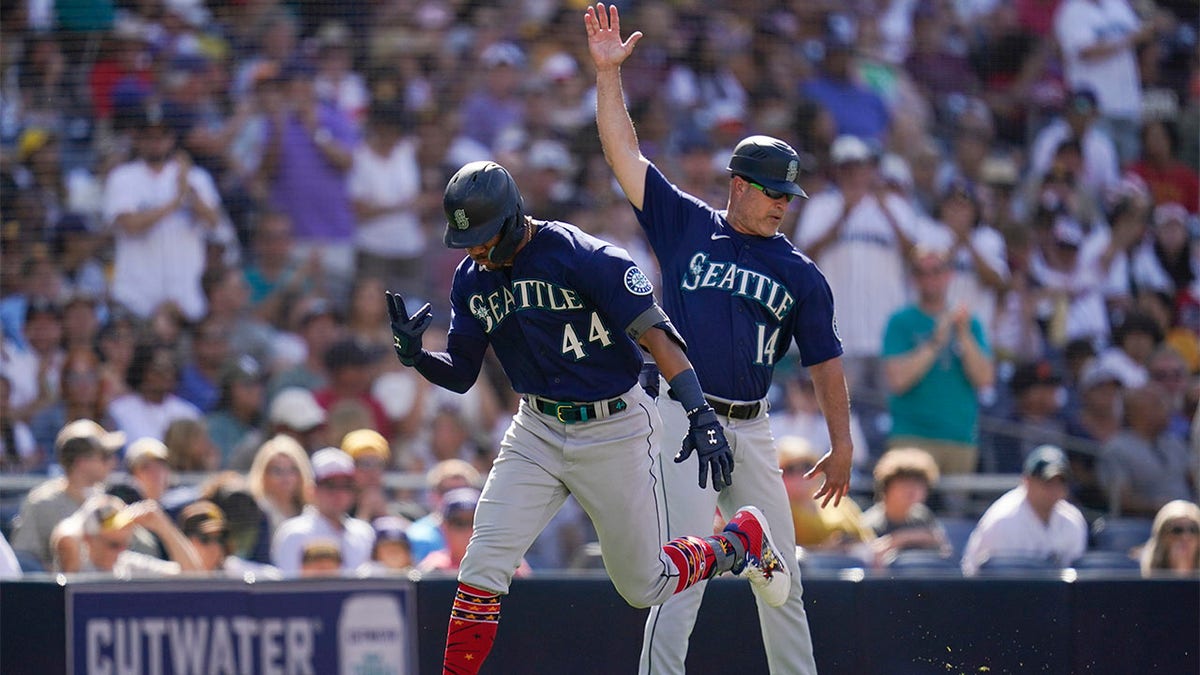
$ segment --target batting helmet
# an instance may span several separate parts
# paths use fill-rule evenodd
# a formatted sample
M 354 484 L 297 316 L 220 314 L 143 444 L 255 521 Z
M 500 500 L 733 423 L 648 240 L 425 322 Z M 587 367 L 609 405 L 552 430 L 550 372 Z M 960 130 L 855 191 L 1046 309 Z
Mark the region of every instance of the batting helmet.
M 515 252 L 526 231 L 522 197 L 512 176 L 505 168 L 491 161 L 477 161 L 466 164 L 458 170 L 450 180 L 444 193 L 443 206 L 447 221 L 443 244 L 450 248 L 469 248 L 482 245 L 500 234 L 500 240 L 489 252 L 489 259 L 496 263 L 506 262 Z
M 744 139 L 735 147 L 727 168 L 732 174 L 745 178 L 768 188 L 791 195 L 807 198 L 807 193 L 795 182 L 801 167 L 800 157 L 793 148 L 781 140 L 766 135 L 755 135 Z

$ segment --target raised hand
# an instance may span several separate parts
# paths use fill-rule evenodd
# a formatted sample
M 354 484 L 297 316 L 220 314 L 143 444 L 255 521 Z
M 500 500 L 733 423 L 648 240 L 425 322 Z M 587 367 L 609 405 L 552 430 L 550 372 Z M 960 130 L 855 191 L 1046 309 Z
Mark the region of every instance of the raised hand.
M 394 348 L 399 359 L 405 366 L 413 366 L 422 349 L 422 335 L 432 321 L 431 304 L 426 303 L 410 316 L 407 312 L 403 298 L 400 294 L 385 291 L 390 324 L 394 339 Z
M 615 5 L 609 7 L 607 13 L 604 3 L 598 3 L 593 7 L 588 6 L 584 19 L 588 40 L 589 50 L 596 68 L 600 70 L 619 67 L 630 55 L 643 34 L 639 31 L 632 33 L 626 41 L 622 41 L 620 34 L 620 25 L 618 9 Z

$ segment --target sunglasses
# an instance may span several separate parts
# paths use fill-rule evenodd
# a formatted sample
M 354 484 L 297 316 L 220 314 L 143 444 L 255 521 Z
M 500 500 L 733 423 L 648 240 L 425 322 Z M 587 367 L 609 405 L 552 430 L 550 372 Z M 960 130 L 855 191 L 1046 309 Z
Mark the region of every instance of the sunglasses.
M 1188 525 L 1175 525 L 1171 526 L 1166 529 L 1166 533 L 1176 536 L 1181 536 L 1185 534 L 1196 535 L 1200 535 L 1200 526 L 1193 524 Z
M 783 467 L 782 470 L 785 475 L 801 475 L 806 474 L 814 468 L 814 465 L 810 463 L 795 463 Z
M 213 544 L 223 544 L 227 541 L 228 537 L 227 533 L 210 534 L 209 533 L 193 535 L 197 542 L 204 545 Z
M 758 183 L 746 179 L 746 182 L 752 187 L 758 190 L 770 199 L 775 200 L 784 199 L 789 203 L 794 199 L 795 195 L 768 188 Z
M 299 469 L 293 466 L 269 466 L 266 470 L 267 474 L 276 477 L 284 477 L 299 474 Z
M 448 527 L 455 529 L 469 529 L 473 527 L 473 519 L 469 518 L 452 518 L 445 521 Z
M 353 482 L 329 481 L 321 481 L 316 484 L 320 487 L 328 490 L 341 491 L 353 491 L 356 489 Z

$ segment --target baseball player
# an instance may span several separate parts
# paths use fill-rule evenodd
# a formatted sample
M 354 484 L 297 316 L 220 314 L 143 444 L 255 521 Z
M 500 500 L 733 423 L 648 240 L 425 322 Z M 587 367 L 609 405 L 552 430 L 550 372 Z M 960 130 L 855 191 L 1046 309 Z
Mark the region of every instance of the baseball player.
M 727 209 L 719 212 L 670 184 L 640 152 L 633 124 L 624 105 L 620 67 L 642 35 L 636 32 L 622 43 L 617 9 L 600 3 L 586 11 L 585 26 L 597 75 L 597 119 L 604 153 L 633 208 L 662 267 L 664 310 L 688 341 L 705 398 L 721 419 L 738 467 L 738 481 L 718 494 L 698 488 L 690 468 L 661 461 L 669 534 L 710 524 L 715 508 L 729 518 L 737 501 L 749 499 L 760 506 L 793 578 L 789 596 L 781 607 L 757 603 L 771 673 L 815 673 L 815 666 L 794 551 L 794 529 L 767 415 L 767 394 L 775 363 L 795 340 L 803 366 L 809 367 L 833 445 L 807 476 L 824 472 L 825 480 L 816 497 L 837 504 L 848 491 L 852 452 L 848 395 L 841 363 L 841 344 L 835 330 L 832 295 L 822 273 L 777 230 L 792 198 L 806 196 L 795 182 L 800 158 L 785 142 L 765 136 L 751 136 L 738 143 L 728 165 L 732 174 Z M 646 626 L 640 666 L 641 673 L 683 673 L 689 636 L 703 596 L 703 583 L 651 610 Z M 679 397 L 672 384 L 669 394 L 657 398 L 668 446 L 687 432 Z
M 741 508 L 722 533 L 708 537 L 684 536 L 665 542 L 665 523 L 656 491 L 661 420 L 654 402 L 637 382 L 643 361 L 640 347 L 650 352 L 687 411 L 688 426 L 679 456 L 698 455 L 702 484 L 710 473 L 714 489 L 729 488 L 733 467 L 730 450 L 715 413 L 706 402 L 681 340 L 652 296 L 652 284 L 624 251 L 565 223 L 538 220 L 526 215 L 518 188 L 506 169 L 492 162 L 473 162 L 461 168 L 449 181 L 444 196 L 446 246 L 467 250 L 452 280 L 450 325 L 445 352 L 430 353 L 421 348 L 421 335 L 431 321 L 428 303 L 410 316 L 400 295 L 386 294 L 397 356 L 433 383 L 462 393 L 476 380 L 486 348 L 490 345 L 522 400 L 483 488 L 451 612 L 443 673 L 476 673 L 496 637 L 500 602 L 524 553 L 569 495 L 573 494 L 595 524 L 606 568 L 623 599 L 636 608 L 659 604 L 675 593 L 724 571 L 743 574 L 768 605 L 786 601 L 791 573 L 775 553 L 769 528 L 756 507 Z M 710 521 L 697 531 L 711 532 Z

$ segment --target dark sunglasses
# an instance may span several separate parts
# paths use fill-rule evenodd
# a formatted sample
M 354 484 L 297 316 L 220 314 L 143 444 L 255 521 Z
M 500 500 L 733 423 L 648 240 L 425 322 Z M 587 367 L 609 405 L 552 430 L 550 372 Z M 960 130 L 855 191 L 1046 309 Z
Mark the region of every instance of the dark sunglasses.
M 445 521 L 448 527 L 456 529 L 469 529 L 473 527 L 473 518 L 450 518 Z
M 764 186 L 748 179 L 743 179 L 752 187 L 758 190 L 770 199 L 774 200 L 785 199 L 789 204 L 796 195 L 775 190 Z
M 803 462 L 801 463 L 795 463 L 783 467 L 782 470 L 785 475 L 801 475 L 806 474 L 814 468 L 814 464 Z
M 1188 525 L 1175 525 L 1171 526 L 1166 529 L 1167 533 L 1176 536 L 1180 536 L 1185 534 L 1200 535 L 1200 526 L 1193 524 Z
M 195 539 L 201 544 L 206 545 L 215 543 L 224 545 L 228 538 L 227 533 L 204 533 L 200 534 L 194 535 Z
M 354 482 L 328 481 L 321 481 L 317 483 L 317 486 L 328 490 L 345 491 L 354 491 L 356 488 Z

